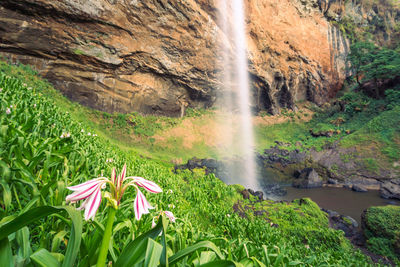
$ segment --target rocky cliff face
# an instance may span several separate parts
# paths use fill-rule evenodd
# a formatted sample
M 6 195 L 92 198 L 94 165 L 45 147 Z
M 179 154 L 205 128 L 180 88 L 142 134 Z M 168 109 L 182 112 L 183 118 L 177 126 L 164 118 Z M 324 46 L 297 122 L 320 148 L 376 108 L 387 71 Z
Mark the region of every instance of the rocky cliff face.
M 139 111 L 145 113 L 177 115 L 186 107 L 210 107 L 215 103 L 217 92 L 221 89 L 222 57 L 220 51 L 226 49 L 234 53 L 231 40 L 221 32 L 219 21 L 219 4 L 217 0 L 150 0 L 146 1 L 128 0 L 1 0 L 0 5 L 0 52 L 11 59 L 34 65 L 38 71 L 68 97 L 85 105 L 101 110 L 112 112 L 126 112 Z M 321 104 L 338 91 L 345 76 L 345 59 L 349 44 L 339 31 L 328 23 L 317 0 L 246 0 L 249 53 L 249 67 L 254 95 L 254 109 L 276 113 L 282 108 L 294 108 L 294 102 L 307 99 Z
M 362 38 L 365 33 L 369 33 L 368 38 L 373 38 L 375 42 L 385 46 L 396 46 L 400 44 L 400 2 L 397 0 L 352 0 L 348 1 L 338 0 L 317 0 L 321 11 L 327 19 L 340 28 L 344 32 L 351 37 L 355 37 Z

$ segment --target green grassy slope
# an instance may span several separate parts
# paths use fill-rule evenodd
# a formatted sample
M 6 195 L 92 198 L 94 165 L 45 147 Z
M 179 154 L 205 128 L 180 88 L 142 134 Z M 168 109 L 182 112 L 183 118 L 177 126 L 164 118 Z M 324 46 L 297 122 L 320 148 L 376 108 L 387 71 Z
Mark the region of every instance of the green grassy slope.
M 359 252 L 353 249 L 341 231 L 329 229 L 326 215 L 320 211 L 316 204 L 309 200 L 291 203 L 258 202 L 254 199 L 244 200 L 238 192 L 240 187 L 226 185 L 212 175 L 206 176 L 203 171 L 174 173 L 170 165 L 157 161 L 147 159 L 133 153 L 122 150 L 98 130 L 91 122 L 77 121 L 71 109 L 78 106 L 67 101 L 47 83 L 41 80 L 28 68 L 21 66 L 11 66 L 1 61 L 0 84 L 0 179 L 0 225 L 26 210 L 43 205 L 65 205 L 65 196 L 70 192 L 66 187 L 110 172 L 113 165 L 120 169 L 125 162 L 128 166 L 128 175 L 142 176 L 159 184 L 164 190 L 162 194 L 147 196 L 157 208 L 137 222 L 134 218 L 133 207 L 134 191 L 130 191 L 125 195 L 121 208 L 117 213 L 116 225 L 109 260 L 111 261 L 121 253 L 121 248 L 131 240 L 150 228 L 152 219 L 160 210 L 172 210 L 179 219 L 168 230 L 169 255 L 200 240 L 213 240 L 228 259 L 240 261 L 247 266 L 261 266 L 252 257 L 271 266 L 370 266 L 369 260 Z M 19 255 L 16 259 L 22 260 L 41 247 L 56 253 L 64 253 L 69 234 L 70 219 L 60 216 L 54 216 L 30 225 L 25 239 L 9 237 L 14 252 Z M 98 226 L 105 223 L 104 200 L 95 220 L 84 224 L 83 233 L 83 244 L 87 244 Z M 82 262 L 88 257 L 83 247 L 77 258 Z M 198 256 L 194 255 L 182 262 L 184 267 Z M 21 246 L 31 248 L 21 254 Z M 62 133 L 69 133 L 71 137 L 61 138 Z M 236 204 L 237 212 L 232 208 Z M 106 159 L 113 159 L 112 164 Z

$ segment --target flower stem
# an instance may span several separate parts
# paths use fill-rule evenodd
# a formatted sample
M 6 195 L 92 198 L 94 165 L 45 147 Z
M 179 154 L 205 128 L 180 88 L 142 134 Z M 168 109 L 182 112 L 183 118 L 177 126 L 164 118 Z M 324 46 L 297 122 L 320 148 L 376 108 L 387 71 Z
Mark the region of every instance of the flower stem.
M 104 233 L 100 249 L 98 259 L 96 266 L 99 267 L 104 267 L 108 252 L 108 249 L 112 232 L 112 227 L 114 222 L 116 211 L 117 210 L 112 207 L 110 207 L 108 213 L 108 217 L 107 222 Z

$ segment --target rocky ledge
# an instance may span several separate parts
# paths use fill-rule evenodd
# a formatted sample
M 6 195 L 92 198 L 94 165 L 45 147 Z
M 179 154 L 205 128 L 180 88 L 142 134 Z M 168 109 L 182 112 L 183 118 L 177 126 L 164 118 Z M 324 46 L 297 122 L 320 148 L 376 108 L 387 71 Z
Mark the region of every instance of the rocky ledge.
M 365 161 L 356 152 L 354 148 L 342 148 L 334 145 L 326 148 L 321 151 L 317 151 L 313 149 L 301 149 L 290 150 L 284 147 L 290 145 L 278 142 L 276 146 L 265 150 L 263 154 L 258 154 L 258 162 L 263 165 L 265 170 L 273 170 L 278 175 L 282 176 L 282 181 L 287 177 L 294 177 L 293 186 L 298 187 L 305 188 L 325 186 L 340 187 L 345 187 L 357 192 L 364 192 L 368 190 L 380 190 L 382 198 L 389 198 L 400 199 L 400 176 L 397 170 L 371 170 L 365 165 Z
M 137 112 L 170 115 L 179 115 L 188 107 L 211 107 L 221 89 L 223 50 L 232 58 L 235 52 L 232 38 L 223 33 L 220 18 L 221 10 L 217 1 L 209 0 L 168 1 L 164 0 L 133 1 L 129 0 L 58 0 L 1 0 L 0 5 L 0 53 L 12 60 L 33 65 L 35 69 L 65 95 L 71 99 L 96 109 L 111 112 Z M 282 108 L 294 108 L 295 101 L 308 100 L 320 104 L 334 95 L 340 88 L 345 77 L 345 58 L 349 49 L 349 43 L 338 29 L 330 24 L 323 14 L 323 10 L 315 0 L 302 1 L 282 0 L 250 0 L 246 2 L 249 70 L 252 83 L 254 110 L 266 110 L 275 114 Z

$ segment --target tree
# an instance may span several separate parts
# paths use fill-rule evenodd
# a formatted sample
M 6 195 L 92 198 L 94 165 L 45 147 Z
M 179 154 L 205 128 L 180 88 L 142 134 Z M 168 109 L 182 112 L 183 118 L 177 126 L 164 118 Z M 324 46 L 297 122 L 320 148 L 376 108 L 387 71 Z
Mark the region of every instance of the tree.
M 350 61 L 351 67 L 351 69 L 354 75 L 359 86 L 361 86 L 361 80 L 364 75 L 363 70 L 362 72 L 362 67 L 368 64 L 372 61 L 372 55 L 377 48 L 373 43 L 367 42 L 357 42 L 350 46 L 350 52 L 348 56 L 347 60 Z
M 375 97 L 378 98 L 383 94 L 385 89 L 383 85 L 389 80 L 392 80 L 400 76 L 400 54 L 398 51 L 386 48 L 380 48 L 369 42 L 357 42 L 351 46 L 348 58 L 351 64 L 351 68 L 358 84 L 360 88 L 366 91 L 375 91 Z M 373 81 L 373 88 L 370 86 L 365 86 L 368 85 L 368 81 Z

